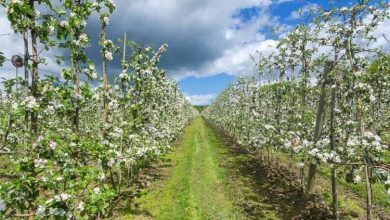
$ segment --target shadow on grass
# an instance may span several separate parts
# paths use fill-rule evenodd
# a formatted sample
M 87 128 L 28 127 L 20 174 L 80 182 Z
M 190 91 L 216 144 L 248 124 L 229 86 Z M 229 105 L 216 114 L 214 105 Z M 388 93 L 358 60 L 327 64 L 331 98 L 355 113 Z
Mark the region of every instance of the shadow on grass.
M 121 195 L 117 200 L 118 201 L 115 205 L 111 219 L 124 219 L 123 214 L 134 216 L 143 216 L 143 219 L 153 219 L 151 213 L 148 211 L 143 209 L 139 205 L 135 200 L 139 198 L 148 193 L 149 190 L 151 190 L 151 184 L 162 181 L 166 178 L 165 174 L 167 170 L 171 169 L 173 165 L 171 159 L 167 158 L 161 158 L 161 159 L 149 162 L 145 167 L 141 168 L 139 172 L 130 183 L 128 188 L 124 189 Z
M 242 147 L 236 145 L 234 140 L 222 132 L 215 129 L 223 144 L 228 150 L 224 155 L 225 159 L 223 165 L 227 167 L 229 177 L 234 186 L 236 181 L 241 181 L 243 198 L 238 201 L 246 217 L 250 219 L 274 219 L 272 218 L 267 218 L 268 213 L 272 212 L 276 213 L 276 218 L 288 220 L 295 219 L 315 220 L 326 219 L 332 219 L 330 210 L 320 196 L 314 195 L 305 201 L 303 192 L 298 181 L 298 176 L 287 167 L 267 161 L 262 161 L 260 156 L 248 152 Z

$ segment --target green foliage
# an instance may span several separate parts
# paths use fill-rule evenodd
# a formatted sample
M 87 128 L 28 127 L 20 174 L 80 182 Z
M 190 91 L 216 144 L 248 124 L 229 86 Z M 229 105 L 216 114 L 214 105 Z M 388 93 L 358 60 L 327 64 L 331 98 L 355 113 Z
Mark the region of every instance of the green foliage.
M 196 110 L 197 109 L 200 113 L 201 112 L 208 107 L 206 106 L 194 106 Z
M 5 61 L 5 57 L 3 53 L 1 51 L 0 53 L 0 67 L 3 66 L 3 65 Z
M 383 56 L 385 57 L 381 57 L 372 62 L 368 69 L 368 72 L 371 74 L 375 74 L 379 72 L 386 74 L 390 74 L 390 57 L 388 56 Z

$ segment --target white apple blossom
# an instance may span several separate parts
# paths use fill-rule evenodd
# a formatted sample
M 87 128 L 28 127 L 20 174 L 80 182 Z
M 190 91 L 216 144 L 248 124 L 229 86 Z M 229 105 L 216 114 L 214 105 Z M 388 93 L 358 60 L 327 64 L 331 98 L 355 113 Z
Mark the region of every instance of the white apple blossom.
M 107 16 L 103 17 L 104 26 L 105 24 L 106 26 L 109 25 L 109 20 L 110 20 L 108 16 Z
M 48 183 L 48 178 L 46 176 L 42 176 L 41 179 L 41 181 L 46 183 L 47 181 Z
M 49 144 L 50 149 L 55 150 L 58 144 L 54 141 L 50 141 Z
M 108 0 L 109 3 L 114 7 L 116 7 L 114 0 Z
M 58 208 L 51 208 L 53 207 L 49 208 L 49 213 L 50 215 L 59 216 L 63 216 L 67 213 L 62 209 Z
M 119 74 L 119 78 L 122 79 L 127 79 L 128 77 L 127 73 L 126 72 L 122 72 Z
M 50 35 L 54 34 L 55 28 L 53 25 L 50 25 L 48 28 L 49 33 Z
M 83 206 L 85 205 L 84 202 L 80 201 L 77 206 L 77 210 L 82 211 L 84 211 L 85 207 Z
M 64 28 L 65 28 L 69 25 L 68 21 L 64 20 L 60 22 L 60 26 Z
M 292 145 L 291 141 L 287 140 L 285 140 L 284 143 L 284 147 L 287 149 L 289 149 Z
M 35 100 L 35 97 L 31 96 L 28 96 L 24 101 L 25 104 L 27 109 L 33 109 L 39 107 L 39 103 L 38 105 L 36 98 Z
M 18 103 L 17 102 L 13 102 L 12 105 L 12 107 L 15 111 L 18 107 Z
M 298 162 L 297 165 L 298 168 L 302 168 L 306 165 L 302 162 Z
M 34 166 L 37 168 L 44 169 L 45 167 L 45 166 L 48 162 L 46 159 L 38 158 L 34 160 Z
M 317 153 L 319 152 L 319 149 L 318 148 L 314 148 L 312 149 L 308 152 L 310 155 L 315 157 L 316 155 L 317 157 Z
M 70 195 L 66 193 L 62 193 L 60 194 L 55 196 L 55 200 L 58 202 L 65 202 L 72 197 L 70 196 L 72 195 Z
M 46 216 L 46 208 L 44 206 L 40 205 L 39 205 L 35 213 L 37 216 L 42 218 Z
M 360 175 L 355 175 L 353 179 L 354 183 L 356 183 L 356 184 L 361 182 L 362 178 Z
M 107 51 L 105 51 L 104 55 L 105 59 L 109 60 L 109 61 L 113 60 L 113 56 L 111 52 Z
M 1 198 L 0 201 L 0 212 L 1 212 L 5 211 L 7 207 L 5 203 Z
M 89 43 L 89 39 L 87 34 L 83 33 L 79 36 L 78 42 L 77 40 L 77 44 L 84 48 L 88 47 Z
M 270 130 L 275 130 L 275 128 L 271 125 L 266 124 L 265 126 L 264 124 L 265 129 Z
M 93 190 L 94 195 L 95 194 L 99 194 L 100 192 L 100 188 L 99 187 L 95 187 Z

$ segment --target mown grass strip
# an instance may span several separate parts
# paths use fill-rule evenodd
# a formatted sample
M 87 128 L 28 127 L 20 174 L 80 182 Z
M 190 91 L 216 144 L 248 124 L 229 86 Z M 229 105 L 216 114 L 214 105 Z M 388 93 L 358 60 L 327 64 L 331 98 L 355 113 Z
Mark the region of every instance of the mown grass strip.
M 169 178 L 161 183 L 153 189 L 149 189 L 137 202 L 143 210 L 147 213 L 154 219 L 240 219 L 239 214 L 227 194 L 229 190 L 225 174 L 225 169 L 219 165 L 220 155 L 223 150 L 220 146 L 220 142 L 214 131 L 206 125 L 205 121 L 201 118 L 197 118 L 193 122 L 186 130 L 181 145 L 174 151 L 166 155 L 165 159 L 170 160 L 173 165 Z M 128 219 L 141 219 L 134 216 Z

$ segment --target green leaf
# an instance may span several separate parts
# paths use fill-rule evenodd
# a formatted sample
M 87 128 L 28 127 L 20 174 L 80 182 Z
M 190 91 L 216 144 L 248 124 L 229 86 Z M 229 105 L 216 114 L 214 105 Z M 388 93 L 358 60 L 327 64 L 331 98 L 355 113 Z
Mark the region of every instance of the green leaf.
M 67 13 L 65 9 L 61 8 L 55 8 L 54 11 L 59 15 L 65 15 Z
M 3 64 L 5 61 L 5 57 L 3 53 L 1 51 L 0 53 L 0 66 L 3 66 Z

